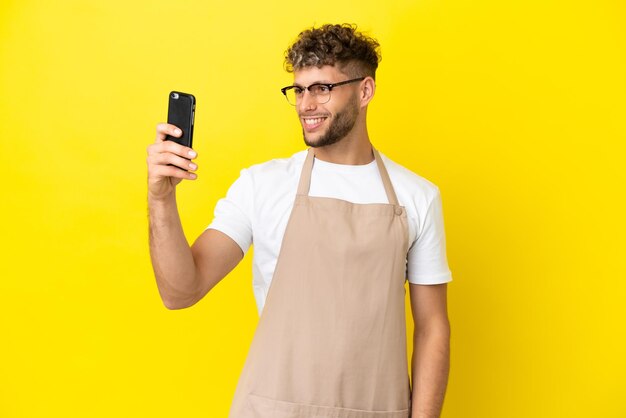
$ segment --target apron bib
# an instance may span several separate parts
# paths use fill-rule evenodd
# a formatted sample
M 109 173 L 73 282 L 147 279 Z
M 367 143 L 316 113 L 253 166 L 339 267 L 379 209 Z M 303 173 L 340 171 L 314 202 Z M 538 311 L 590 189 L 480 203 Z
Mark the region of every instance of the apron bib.
M 314 157 L 314 150 L 310 147 L 302 169 L 297 193 L 283 239 L 271 285 L 234 396 L 228 418 L 409 418 L 411 392 L 407 361 L 404 282 L 408 247 L 408 228 L 406 210 L 399 204 L 388 174 L 377 150 L 372 150 L 390 203 L 358 204 L 334 198 L 308 196 Z

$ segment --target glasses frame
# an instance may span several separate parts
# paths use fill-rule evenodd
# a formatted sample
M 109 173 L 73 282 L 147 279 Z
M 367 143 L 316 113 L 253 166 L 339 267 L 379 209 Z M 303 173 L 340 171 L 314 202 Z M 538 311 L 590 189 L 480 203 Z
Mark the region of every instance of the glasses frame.
M 311 88 L 317 86 L 325 86 L 328 90 L 328 98 L 325 102 L 320 102 L 318 98 L 317 103 L 320 104 L 324 104 L 330 101 L 331 94 L 332 89 L 339 86 L 363 80 L 367 77 L 361 77 L 334 83 L 314 83 L 308 86 L 291 85 L 281 88 L 281 91 L 290 105 L 294 106 L 298 103 L 291 103 L 287 96 L 287 92 L 292 89 L 297 88 L 302 88 L 302 95 L 307 89 L 313 97 L 317 97 L 317 94 L 312 93 Z

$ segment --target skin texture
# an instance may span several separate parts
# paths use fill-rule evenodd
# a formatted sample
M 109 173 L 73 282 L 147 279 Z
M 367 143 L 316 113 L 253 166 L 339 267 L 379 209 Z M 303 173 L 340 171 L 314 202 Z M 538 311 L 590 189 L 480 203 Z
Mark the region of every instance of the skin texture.
M 185 238 L 176 205 L 175 188 L 182 180 L 195 180 L 197 167 L 193 160 L 198 156 L 189 154 L 190 149 L 165 139 L 166 134 L 180 136 L 172 125 L 158 124 L 155 142 L 148 147 L 148 197 L 151 258 L 159 292 L 165 306 L 170 309 L 181 309 L 191 306 L 200 300 L 242 260 L 243 253 L 238 245 L 227 235 L 212 229 L 205 230 L 190 247 Z M 314 148 L 315 158 L 338 164 L 363 165 L 375 160 L 366 125 L 367 106 L 374 96 L 376 86 L 373 78 L 367 77 L 362 81 L 344 85 L 333 89 L 329 103 L 319 104 L 306 92 L 295 109 L 302 125 L 305 144 Z M 415 327 L 413 339 L 414 347 L 411 364 L 412 372 L 412 418 L 436 418 L 440 416 L 448 379 L 450 328 L 447 312 L 447 285 L 410 285 L 411 310 Z M 302 68 L 294 73 L 294 84 L 307 86 L 317 82 L 332 83 L 350 79 L 335 66 Z M 304 118 L 325 117 L 320 126 L 312 130 L 306 130 Z
M 447 313 L 447 284 L 429 285 L 423 285 L 409 284 L 412 314 L 415 327 L 413 339 L 413 350 L 411 363 L 412 375 L 412 418 L 431 418 L 440 417 L 447 385 L 450 364 L 450 326 Z
M 295 107 L 303 129 L 305 144 L 315 148 L 315 156 L 322 160 L 339 164 L 347 164 L 360 165 L 370 163 L 374 158 L 366 127 L 366 120 L 367 106 L 373 97 L 375 89 L 375 81 L 370 77 L 366 77 L 363 81 L 347 84 L 332 89 L 330 101 L 324 104 L 320 104 L 306 91 L 303 97 Z M 332 83 L 346 80 L 350 78 L 333 66 L 324 66 L 320 68 L 308 67 L 294 72 L 294 84 L 307 86 L 317 82 L 322 83 Z M 344 123 L 347 118 L 350 122 L 354 121 L 352 128 L 341 138 L 328 145 L 321 145 L 332 136 L 338 125 Z M 326 117 L 321 126 L 311 132 L 305 128 L 304 118 Z
M 308 140 L 306 131 L 303 127 L 303 137 L 306 145 L 312 147 L 317 148 L 331 145 L 343 139 L 353 128 L 356 122 L 359 110 L 357 94 L 353 94 L 345 107 L 345 108 L 333 115 L 327 114 L 323 116 L 330 118 L 328 128 L 320 137 L 315 140 Z M 300 115 L 301 119 L 312 116 L 305 113 Z
M 193 180 L 198 177 L 193 173 L 198 165 L 191 161 L 197 157 L 195 153 L 190 155 L 191 149 L 171 141 L 165 141 L 166 134 L 180 136 L 174 125 L 158 124 L 156 130 L 156 140 L 147 148 L 149 227 L 149 237 L 150 253 L 158 289 L 164 305 L 169 309 L 182 309 L 193 305 L 199 300 L 237 265 L 243 257 L 242 249 L 229 237 L 221 232 L 210 229 L 204 232 L 190 248 L 184 235 L 176 204 L 175 187 L 184 179 Z M 189 172 L 180 169 L 185 167 Z

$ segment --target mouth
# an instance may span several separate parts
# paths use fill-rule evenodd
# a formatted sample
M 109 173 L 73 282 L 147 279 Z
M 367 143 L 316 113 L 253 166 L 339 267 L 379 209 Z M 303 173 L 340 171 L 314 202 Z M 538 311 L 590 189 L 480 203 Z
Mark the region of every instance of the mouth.
M 301 118 L 303 127 L 307 131 L 312 131 L 316 129 L 322 125 L 327 118 L 328 117 L 322 116 L 317 116 L 315 117 L 303 117 Z

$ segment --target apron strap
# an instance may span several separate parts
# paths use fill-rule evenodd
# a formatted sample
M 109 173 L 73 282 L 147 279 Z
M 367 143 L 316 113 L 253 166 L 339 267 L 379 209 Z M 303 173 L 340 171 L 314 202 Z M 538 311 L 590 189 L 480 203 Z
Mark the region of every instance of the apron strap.
M 399 203 L 387 171 L 377 150 L 373 148 L 374 155 L 376 160 L 386 193 L 390 204 L 397 206 L 399 205 Z
M 300 195 L 308 195 L 310 184 L 313 162 L 314 155 L 312 147 L 309 147 L 307 155 L 304 162 L 300 177 L 297 194 Z
M 309 146 L 307 155 L 305 159 L 300 178 L 297 193 L 299 195 L 308 195 L 309 192 L 314 156 L 313 148 Z M 385 190 L 389 203 L 393 205 L 399 205 L 398 200 L 386 169 L 378 152 L 373 146 L 372 148 L 373 152 Z

